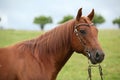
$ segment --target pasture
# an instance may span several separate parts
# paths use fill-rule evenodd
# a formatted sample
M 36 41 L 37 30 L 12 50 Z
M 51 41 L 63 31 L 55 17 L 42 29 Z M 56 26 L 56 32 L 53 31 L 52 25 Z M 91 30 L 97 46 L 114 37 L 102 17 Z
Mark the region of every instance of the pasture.
M 99 40 L 104 51 L 106 56 L 105 55 L 105 59 L 101 65 L 102 65 L 104 77 L 104 80 L 120 80 L 120 30 L 100 30 L 99 33 Z M 63 68 L 59 74 L 57 78 L 57 80 L 87 80 L 88 75 L 87 72 L 88 62 L 87 58 L 80 54 L 74 53 L 72 56 Z M 44 32 L 34 31 L 23 31 L 7 30 L 0 30 L 0 47 L 3 47 L 11 45 L 16 43 L 20 41 L 27 40 L 38 36 Z M 92 75 L 93 80 L 100 80 L 99 73 L 97 68 L 92 68 L 92 73 L 93 77 Z

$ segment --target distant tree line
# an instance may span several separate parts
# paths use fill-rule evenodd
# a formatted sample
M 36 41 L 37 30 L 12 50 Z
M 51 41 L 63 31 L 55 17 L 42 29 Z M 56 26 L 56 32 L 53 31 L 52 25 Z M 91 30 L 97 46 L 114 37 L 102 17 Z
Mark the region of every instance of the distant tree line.
M 40 26 L 41 30 L 44 30 L 45 25 L 49 23 L 52 23 L 53 22 L 52 17 L 48 16 L 40 15 L 42 16 L 35 17 L 33 23 L 38 24 Z M 99 14 L 95 14 L 93 20 L 92 20 L 95 25 L 101 24 L 105 22 L 105 18 L 101 15 Z M 71 15 L 67 15 L 63 17 L 64 18 L 57 23 L 60 24 L 61 24 L 69 20 L 74 18 L 75 17 Z M 117 19 L 116 17 L 112 22 L 113 24 L 117 24 L 120 30 L 120 15 Z M 0 16 L 0 24 L 2 20 Z
M 33 22 L 36 24 L 38 24 L 40 26 L 41 30 L 44 30 L 45 25 L 49 23 L 52 23 L 53 21 L 51 17 L 49 15 L 48 17 L 43 15 L 41 16 L 35 17 Z M 95 25 L 104 23 L 105 21 L 105 19 L 100 15 L 95 15 L 93 21 Z M 67 15 L 63 17 L 64 18 L 57 23 L 60 24 L 61 24 L 69 20 L 74 18 L 74 16 L 72 15 Z
M 43 30 L 46 24 L 54 22 L 53 21 L 52 19 L 49 15 L 48 17 L 43 15 L 41 16 L 35 17 L 34 19 L 34 23 L 40 25 L 41 30 Z M 99 14 L 95 14 L 93 20 L 92 20 L 95 25 L 101 24 L 105 22 L 105 18 L 101 15 Z M 57 23 L 60 24 L 65 22 L 69 20 L 74 18 L 75 17 L 71 15 L 67 15 L 63 17 L 64 18 Z M 120 29 L 120 17 L 116 18 L 112 21 L 113 24 L 117 24 L 119 27 Z

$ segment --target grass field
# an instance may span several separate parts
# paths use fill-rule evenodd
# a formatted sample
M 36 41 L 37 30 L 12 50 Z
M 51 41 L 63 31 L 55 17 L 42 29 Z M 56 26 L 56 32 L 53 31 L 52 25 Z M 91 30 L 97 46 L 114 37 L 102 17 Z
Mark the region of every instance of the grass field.
M 105 53 L 106 54 L 105 59 L 101 65 L 102 65 L 104 76 L 104 80 L 120 80 L 120 30 L 100 30 L 99 33 L 99 40 L 102 46 Z M 67 63 L 63 68 L 59 74 L 57 78 L 57 80 L 87 80 L 88 75 L 87 72 L 88 62 L 87 58 L 82 55 L 75 53 L 74 53 L 72 57 L 71 57 Z M 0 30 L 0 47 L 4 47 L 18 42 L 23 40 L 30 39 L 34 37 L 36 37 L 42 33 L 43 32 L 29 31 L 22 31 L 6 30 Z M 98 74 L 98 69 L 96 68 L 92 68 L 93 74 L 92 72 L 93 78 L 93 80 L 100 80 L 99 73 Z

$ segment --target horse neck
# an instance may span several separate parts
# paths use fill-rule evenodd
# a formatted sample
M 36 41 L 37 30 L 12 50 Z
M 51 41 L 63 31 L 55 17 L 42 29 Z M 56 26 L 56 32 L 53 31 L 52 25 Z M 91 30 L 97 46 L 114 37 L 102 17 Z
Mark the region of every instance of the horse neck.
M 39 48 L 39 61 L 42 57 L 42 59 L 46 60 L 45 65 L 49 65 L 48 66 L 47 68 L 51 70 L 50 71 L 53 73 L 54 71 L 54 74 L 52 74 L 53 78 L 56 78 L 57 73 L 58 73 L 67 61 L 71 56 L 73 52 L 71 46 L 71 37 L 72 31 L 73 31 L 71 26 L 72 26 L 72 22 L 71 25 L 66 23 L 58 27 L 53 30 L 50 31 L 38 38 Z M 52 70 L 53 68 L 53 72 Z

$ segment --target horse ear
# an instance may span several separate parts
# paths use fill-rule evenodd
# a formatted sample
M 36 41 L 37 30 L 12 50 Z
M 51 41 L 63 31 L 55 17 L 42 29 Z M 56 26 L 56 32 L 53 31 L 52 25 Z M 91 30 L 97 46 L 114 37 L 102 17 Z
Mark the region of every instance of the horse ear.
M 76 18 L 76 19 L 78 22 L 82 14 L 82 9 L 81 7 L 78 11 Z
M 92 11 L 88 16 L 89 19 L 92 20 L 94 16 L 94 9 L 92 9 Z

